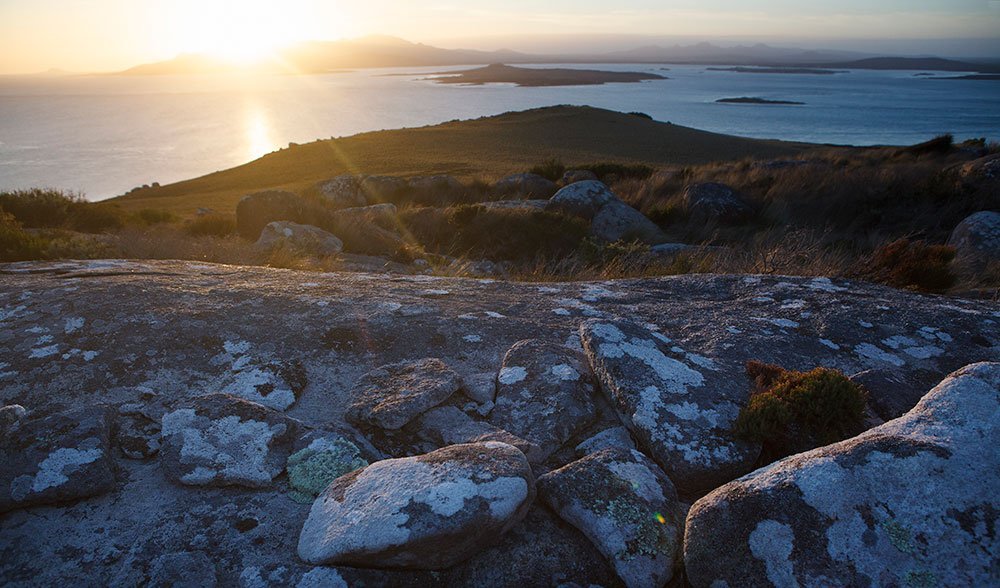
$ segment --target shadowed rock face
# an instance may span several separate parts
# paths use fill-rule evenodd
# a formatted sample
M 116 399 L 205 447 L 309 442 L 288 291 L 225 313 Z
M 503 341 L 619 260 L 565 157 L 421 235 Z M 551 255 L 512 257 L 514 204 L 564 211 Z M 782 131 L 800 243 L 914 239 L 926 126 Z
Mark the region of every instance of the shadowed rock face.
M 984 363 L 966 367 L 952 375 L 924 397 L 908 414 L 846 441 L 784 459 L 718 489 L 693 505 L 689 515 L 685 545 L 685 560 L 689 581 L 697 587 L 725 584 L 732 587 L 769 585 L 829 586 L 910 585 L 979 586 L 995 584 L 1000 537 L 996 532 L 997 512 L 996 489 L 1000 479 L 1000 461 L 996 448 L 1000 440 L 1000 363 Z
M 157 419 L 208 393 L 222 392 L 258 402 L 272 398 L 271 407 L 307 426 L 352 432 L 344 418 L 354 388 L 365 374 L 381 366 L 433 357 L 441 359 L 462 378 L 499 372 L 503 356 L 517 341 L 536 339 L 582 351 L 579 326 L 587 320 L 628 321 L 671 340 L 664 353 L 704 376 L 732 379 L 734 389 L 750 389 L 743 372 L 745 360 L 756 359 L 800 370 L 825 365 L 849 373 L 891 369 L 905 380 L 892 385 L 927 391 L 951 371 L 973 362 L 1000 359 L 1000 308 L 994 303 L 925 296 L 870 285 L 822 279 L 726 276 L 691 276 L 598 283 L 536 284 L 358 274 L 323 274 L 181 262 L 92 261 L 0 265 L 0 405 L 22 404 L 29 413 L 14 420 L 43 418 L 70 409 L 101 404 L 142 406 Z M 443 572 L 386 571 L 345 567 L 314 569 L 296 556 L 297 540 L 310 507 L 290 500 L 286 474 L 278 474 L 267 488 L 189 486 L 167 483 L 161 454 L 144 460 L 126 459 L 112 441 L 114 481 L 92 498 L 13 510 L 0 516 L 0 576 L 7 584 L 60 584 L 79 575 L 82 564 L 95 583 L 117 586 L 147 583 L 153 561 L 164 554 L 208 552 L 222 585 L 293 585 L 305 577 L 332 585 L 334 574 L 349 585 L 459 586 L 488 576 L 478 555 Z M 578 432 L 534 471 L 539 475 L 576 460 L 575 446 L 621 421 L 601 393 L 593 394 L 597 421 Z M 446 402 L 479 423 L 488 420 L 492 395 L 455 392 Z M 577 530 L 560 524 L 561 546 L 587 540 Z M 367 461 L 388 457 L 359 444 Z M 519 553 L 504 535 L 505 554 Z M 583 571 L 565 576 L 579 583 Z M 524 568 L 520 577 L 535 578 Z

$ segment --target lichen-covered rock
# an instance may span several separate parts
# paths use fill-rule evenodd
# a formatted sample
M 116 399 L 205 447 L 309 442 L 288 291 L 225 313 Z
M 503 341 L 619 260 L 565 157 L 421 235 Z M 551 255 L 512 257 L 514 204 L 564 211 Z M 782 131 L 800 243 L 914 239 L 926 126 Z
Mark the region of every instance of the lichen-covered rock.
M 298 224 L 290 221 L 275 221 L 266 225 L 262 231 L 256 243 L 256 247 L 265 251 L 272 251 L 279 248 L 285 248 L 304 254 L 320 256 L 331 256 L 339 254 L 343 249 L 343 242 L 336 236 L 315 226 Z
M 515 195 L 527 199 L 547 199 L 554 195 L 558 189 L 557 185 L 550 180 L 536 174 L 526 173 L 507 176 L 496 182 L 491 189 L 495 196 L 508 196 Z
M 400 178 L 389 176 L 366 176 L 360 183 L 360 188 L 368 203 L 373 204 L 388 202 L 396 202 L 408 189 L 408 185 L 406 181 Z
M 462 390 L 464 394 L 472 400 L 480 404 L 494 403 L 497 391 L 497 386 L 496 373 L 480 373 L 464 377 L 463 380 L 464 385 Z
M 605 205 L 618 199 L 605 184 L 598 181 L 583 181 L 566 186 L 553 195 L 546 206 L 547 210 L 566 214 L 571 216 L 575 216 L 591 221 Z
M 261 405 L 223 394 L 213 394 L 195 399 L 188 407 L 178 409 L 163 415 L 161 432 L 162 436 L 161 463 L 166 476 L 177 483 L 199 486 L 221 486 L 234 485 L 255 488 L 267 487 L 284 469 L 300 426 L 296 421 Z
M 115 471 L 110 449 L 110 440 L 114 417 L 113 411 L 105 407 L 87 407 L 67 411 L 40 418 L 25 418 L 0 433 L 0 513 L 31 506 L 64 502 L 94 496 L 110 491 L 115 485 Z
M 153 560 L 150 570 L 148 586 L 155 588 L 214 588 L 218 583 L 215 566 L 209 556 L 202 552 L 177 552 L 162 555 Z
M 497 379 L 498 389 L 494 407 L 489 418 L 491 423 L 538 446 L 541 453 L 538 459 L 543 460 L 557 450 L 576 433 L 594 421 L 596 414 L 592 399 L 595 389 L 585 358 L 580 354 L 562 345 L 535 339 L 518 342 L 508 350 L 504 357 Z
M 562 186 L 567 186 L 576 183 L 586 181 L 595 181 L 599 180 L 598 176 L 593 172 L 589 170 L 567 170 L 559 181 Z
M 605 394 L 635 438 L 640 448 L 657 462 L 684 494 L 699 494 L 749 471 L 760 452 L 760 445 L 738 439 L 733 431 L 735 421 L 750 392 L 747 383 L 722 375 L 709 360 L 676 350 L 665 336 L 629 322 L 593 319 L 581 324 L 581 336 L 584 348 Z
M 440 205 L 452 202 L 462 197 L 466 190 L 465 186 L 454 177 L 447 175 L 434 175 L 436 176 L 417 177 L 411 178 L 408 182 L 411 198 L 417 203 L 429 205 Z
M 598 433 L 593 435 L 577 445 L 575 449 L 578 457 L 583 457 L 602 450 L 615 448 L 630 451 L 636 449 L 635 444 L 626 428 L 621 426 L 608 428 Z
M 489 442 L 452 446 L 421 456 L 380 461 L 338 479 L 328 487 L 313 505 L 299 538 L 298 554 L 304 561 L 315 564 L 337 564 L 387 568 L 443 569 L 457 564 L 499 539 L 502 534 L 524 517 L 534 497 L 534 480 L 526 458 L 518 449 L 504 443 Z
M 952 374 L 929 393 L 906 415 L 845 441 L 787 458 L 719 488 L 693 505 L 687 520 L 685 563 L 689 581 L 694 587 L 727 585 L 733 588 L 772 584 L 782 586 L 984 586 L 997 584 L 1000 537 L 994 530 L 1000 506 L 996 491 L 1000 477 L 1000 363 L 973 364 Z
M 365 374 L 352 393 L 352 401 L 346 414 L 347 419 L 354 424 L 363 427 L 376 427 L 389 430 L 399 429 L 425 411 L 442 403 L 462 387 L 461 378 L 439 359 L 429 358 L 418 361 L 404 362 L 383 366 Z
M 1000 264 L 1000 212 L 982 211 L 971 215 L 963 220 L 953 231 L 948 241 L 949 246 L 955 247 L 956 253 L 955 262 L 962 267 L 975 270 L 985 268 L 989 263 Z
M 303 448 L 290 455 L 287 461 L 286 468 L 289 484 L 293 490 L 290 495 L 293 500 L 310 504 L 334 480 L 357 469 L 368 465 L 368 461 L 363 458 L 359 449 L 355 444 L 340 435 L 329 433 L 316 436 Z
M 338 209 L 366 206 L 368 203 L 361 189 L 361 177 L 353 175 L 342 175 L 319 182 L 313 186 L 312 190 L 324 204 L 331 208 Z
M 637 210 L 619 200 L 615 200 L 608 203 L 600 209 L 594 217 L 590 229 L 590 235 L 604 242 L 630 241 L 640 241 L 646 243 L 655 243 L 663 240 L 663 234 L 659 227 Z
M 746 221 L 753 214 L 753 209 L 729 186 L 719 183 L 710 182 L 693 184 L 686 188 L 683 197 L 684 204 L 694 220 L 701 222 L 714 221 L 729 224 L 734 224 Z
M 580 530 L 598 549 L 611 564 L 619 577 L 630 588 L 663 586 L 673 578 L 675 565 L 680 559 L 684 522 L 676 491 L 672 483 L 653 462 L 636 450 L 606 449 L 590 455 L 538 478 L 539 497 L 562 518 Z

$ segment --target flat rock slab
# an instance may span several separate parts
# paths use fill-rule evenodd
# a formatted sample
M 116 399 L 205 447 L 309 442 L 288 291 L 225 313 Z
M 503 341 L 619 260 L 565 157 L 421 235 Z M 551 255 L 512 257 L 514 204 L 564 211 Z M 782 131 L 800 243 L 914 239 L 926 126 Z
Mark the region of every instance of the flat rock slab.
M 852 439 L 784 459 L 720 488 L 694 504 L 688 517 L 684 556 L 688 578 L 694 587 L 779 585 L 818 586 L 996 586 L 1000 537 L 994 530 L 1000 510 L 1000 453 L 1000 363 L 971 365 L 951 375 L 929 393 L 907 414 Z
M 286 414 L 314 428 L 347 429 L 344 417 L 354 385 L 369 371 L 383 365 L 437 356 L 462 376 L 498 372 L 504 354 L 519 340 L 541 339 L 580 348 L 579 326 L 586 318 L 626 319 L 665 334 L 687 353 L 709 358 L 731 379 L 745 382 L 744 361 L 756 359 L 800 370 L 825 364 L 853 375 L 866 370 L 900 370 L 908 387 L 928 391 L 950 372 L 975 361 L 1000 360 L 1000 304 L 923 295 L 850 281 L 770 276 L 684 276 L 607 282 L 532 284 L 480 280 L 342 273 L 315 273 L 190 262 L 101 260 L 0 265 L 0 403 L 24 405 L 31 414 L 49 414 L 81 405 L 159 403 L 171 410 L 196 396 L 236 388 L 246 374 L 273 364 L 295 368 L 273 383 L 276 389 L 300 390 Z M 281 479 L 264 489 L 165 484 L 160 456 L 144 461 L 115 457 L 119 486 L 107 493 L 74 503 L 15 510 L 0 517 L 0 575 L 9 585 L 65 585 L 85 564 L 89 579 L 104 585 L 141 585 L 153 559 L 165 553 L 211 549 L 220 585 L 238 585 L 241 573 L 256 568 L 280 578 L 274 585 L 293 585 L 312 568 L 296 558 L 296 541 L 310 507 L 291 501 Z M 372 580 L 389 572 L 339 570 L 347 582 L 426 586 L 427 574 L 397 571 L 389 583 Z M 574 438 L 549 460 L 553 469 L 577 459 L 572 447 L 585 440 Z M 601 408 L 604 425 L 581 436 L 618 424 Z M 149 389 L 157 392 L 158 400 L 144 400 Z
M 443 569 L 459 563 L 495 541 L 526 514 L 534 497 L 534 479 L 525 456 L 514 447 L 503 443 L 489 442 L 452 446 L 421 456 L 380 461 L 335 480 L 314 503 L 299 538 L 298 554 L 304 561 L 315 564 L 338 564 L 385 568 Z
M 111 490 L 116 483 L 110 441 L 115 412 L 105 407 L 88 407 L 64 412 L 41 418 L 24 418 L 0 432 L 0 513 L 30 506 L 63 502 L 94 496 Z
M 181 484 L 197 486 L 219 486 L 236 485 L 254 488 L 266 487 L 283 471 L 299 430 L 296 421 L 263 406 L 224 394 L 213 394 L 195 400 L 190 407 L 180 408 L 164 415 L 161 428 L 162 440 L 161 461 L 165 473 L 169 479 Z
M 636 450 L 605 449 L 538 478 L 539 497 L 562 518 L 583 532 L 611 564 L 619 577 L 628 588 L 662 587 L 673 578 L 675 565 L 680 559 L 684 520 L 674 486 L 656 464 Z
M 592 423 L 597 416 L 592 397 L 596 392 L 589 367 L 581 354 L 560 344 L 538 340 L 527 340 L 516 343 L 505 355 L 498 376 L 498 390 L 494 407 L 489 416 L 491 423 L 538 446 L 540 452 L 536 459 L 543 461 L 559 448 L 577 432 Z
M 352 394 L 353 399 L 347 414 L 348 420 L 357 425 L 390 430 L 399 429 L 427 410 L 442 403 L 463 386 L 458 374 L 449 368 L 439 359 L 429 358 L 416 361 L 383 366 L 366 374 Z
M 660 464 L 673 482 L 689 495 L 704 492 L 750 470 L 760 453 L 760 446 L 737 438 L 733 432 L 733 426 L 740 410 L 749 399 L 750 391 L 745 382 L 727 376 L 708 358 L 687 353 L 663 334 L 630 322 L 593 319 L 580 326 L 583 344 L 603 389 L 624 423 L 638 440 L 639 446 Z

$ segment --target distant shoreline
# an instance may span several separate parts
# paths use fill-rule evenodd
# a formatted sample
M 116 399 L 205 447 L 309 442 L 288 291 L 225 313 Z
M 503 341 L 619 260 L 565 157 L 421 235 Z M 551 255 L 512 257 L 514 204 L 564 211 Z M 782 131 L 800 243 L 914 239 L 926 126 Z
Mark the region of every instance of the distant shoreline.
M 738 67 L 709 67 L 705 69 L 708 71 L 714 71 L 744 73 L 767 74 L 793 74 L 816 75 L 831 75 L 849 72 L 838 70 L 814 68 L 782 67 L 748 67 L 740 66 Z

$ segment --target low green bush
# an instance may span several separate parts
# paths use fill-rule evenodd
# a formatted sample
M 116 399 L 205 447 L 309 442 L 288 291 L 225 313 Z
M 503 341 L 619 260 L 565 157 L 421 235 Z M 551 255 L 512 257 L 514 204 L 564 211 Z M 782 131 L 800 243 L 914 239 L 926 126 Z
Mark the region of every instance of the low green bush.
M 566 166 L 560 161 L 556 159 L 552 159 L 534 167 L 529 170 L 529 173 L 538 175 L 555 182 L 560 180 L 567 170 Z
M 26 232 L 16 220 L 13 215 L 0 210 L 0 261 L 5 262 L 22 261 L 42 258 L 44 251 L 43 243 L 41 239 Z
M 89 203 L 79 194 L 53 190 L 36 188 L 0 193 L 0 207 L 15 218 L 23 226 L 29 228 L 49 228 L 68 229 L 82 232 L 97 233 L 119 228 L 124 225 L 124 215 L 116 206 L 103 203 Z
M 863 427 L 866 398 L 864 391 L 839 371 L 821 367 L 805 372 L 786 370 L 778 366 L 752 361 L 747 364 L 747 373 L 753 383 L 754 391 L 747 406 L 742 409 L 736 421 L 736 433 L 742 437 L 760 442 L 764 445 L 764 460 L 768 461 L 845 439 L 860 432 Z
M 132 217 L 133 222 L 147 226 L 174 222 L 178 219 L 174 214 L 166 210 L 152 209 L 141 209 L 135 213 Z

